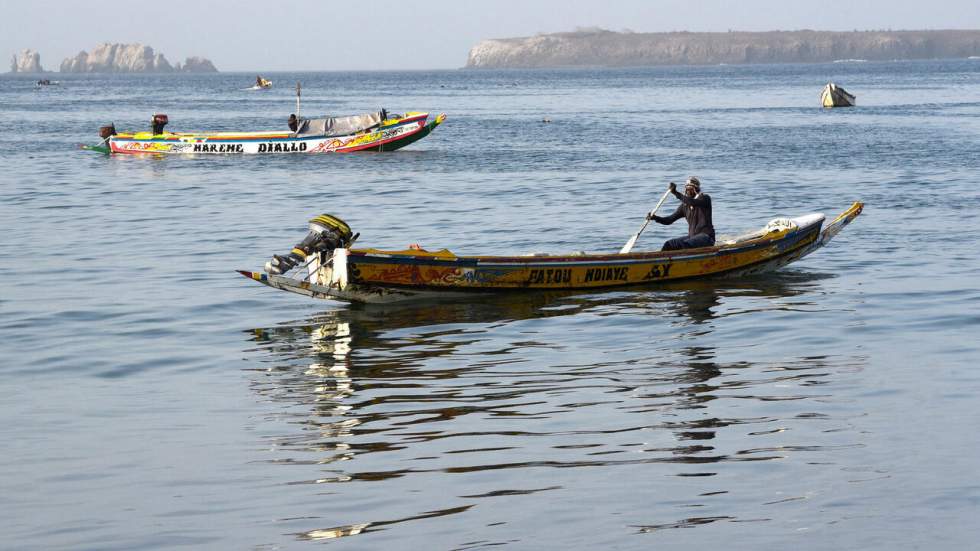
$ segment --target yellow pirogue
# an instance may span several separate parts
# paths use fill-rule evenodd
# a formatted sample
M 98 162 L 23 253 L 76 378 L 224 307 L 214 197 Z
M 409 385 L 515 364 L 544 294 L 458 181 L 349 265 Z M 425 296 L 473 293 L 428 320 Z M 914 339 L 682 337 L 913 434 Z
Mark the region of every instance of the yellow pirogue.
M 239 270 L 241 274 L 271 287 L 312 297 L 355 302 L 380 303 L 426 299 L 471 297 L 475 293 L 515 291 L 593 289 L 635 285 L 648 285 L 666 281 L 749 274 L 773 270 L 805 256 L 826 244 L 861 213 L 864 204 L 856 202 L 823 229 L 824 214 L 812 214 L 790 219 L 775 219 L 763 229 L 731 238 L 720 238 L 716 246 L 685 250 L 629 253 L 516 256 L 458 256 L 448 251 L 352 249 L 350 230 L 342 221 L 343 233 L 336 248 L 311 252 L 292 277 L 266 268 L 268 273 Z

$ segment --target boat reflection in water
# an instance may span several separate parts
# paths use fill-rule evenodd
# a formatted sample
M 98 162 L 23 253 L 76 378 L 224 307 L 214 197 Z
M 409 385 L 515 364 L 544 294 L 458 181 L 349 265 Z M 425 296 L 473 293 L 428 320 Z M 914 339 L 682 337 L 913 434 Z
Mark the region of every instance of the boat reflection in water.
M 248 375 L 253 389 L 276 413 L 259 421 L 272 424 L 262 445 L 275 451 L 268 463 L 300 466 L 283 475 L 299 501 L 315 499 L 321 516 L 306 517 L 291 534 L 302 539 L 327 539 L 365 533 L 423 519 L 475 514 L 470 508 L 488 501 L 508 500 L 514 508 L 535 507 L 540 493 L 575 500 L 610 476 L 660 480 L 657 491 L 668 498 L 713 514 L 677 519 L 677 510 L 608 487 L 606 499 L 621 500 L 636 533 L 767 515 L 721 497 L 732 492 L 769 492 L 741 476 L 735 464 L 789 458 L 796 452 L 820 453 L 857 444 L 838 436 L 831 445 L 812 419 L 832 425 L 843 422 L 820 412 L 823 394 L 813 391 L 837 370 L 861 368 L 862 357 L 798 356 L 777 360 L 745 336 L 764 332 L 778 340 L 796 329 L 778 330 L 778 318 L 788 311 L 814 309 L 827 275 L 787 272 L 741 281 L 701 282 L 600 294 L 544 293 L 492 296 L 480 301 L 422 305 L 349 307 L 330 310 L 304 320 L 251 331 L 249 357 L 262 364 Z M 487 526 L 481 533 L 485 541 L 513 542 Z M 716 477 L 691 488 L 689 477 Z M 506 523 L 520 526 L 524 516 L 516 513 Z M 792 445 L 780 435 L 792 428 Z M 462 543 L 448 539 L 443 547 Z

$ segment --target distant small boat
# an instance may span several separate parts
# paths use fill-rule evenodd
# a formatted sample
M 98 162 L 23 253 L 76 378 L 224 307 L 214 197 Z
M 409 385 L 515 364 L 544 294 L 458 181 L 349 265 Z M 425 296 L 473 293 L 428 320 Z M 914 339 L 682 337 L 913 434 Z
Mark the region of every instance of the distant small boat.
M 47 79 L 41 79 L 37 81 L 36 80 L 35 87 L 60 85 L 60 81 L 54 81 Z
M 266 264 L 266 273 L 238 270 L 243 276 L 274 288 L 315 298 L 355 302 L 378 303 L 449 298 L 467 298 L 490 292 L 520 292 L 612 288 L 624 286 L 653 285 L 667 281 L 699 279 L 726 275 L 736 276 L 773 270 L 799 259 L 824 246 L 861 213 L 864 205 L 858 201 L 823 228 L 824 214 L 815 213 L 791 219 L 775 219 L 760 230 L 733 237 L 721 237 L 715 246 L 682 250 L 627 253 L 571 254 L 516 256 L 458 256 L 447 250 L 427 251 L 415 245 L 400 251 L 350 248 L 359 235 L 352 233 L 347 224 L 333 216 L 321 215 L 310 221 L 310 234 L 285 257 L 274 256 L 274 262 Z
M 256 84 L 246 89 L 247 90 L 264 90 L 272 88 L 272 81 L 261 77 L 257 77 Z
M 832 82 L 826 85 L 822 92 L 821 99 L 822 106 L 827 108 L 836 107 L 844 107 L 856 105 L 856 96 L 847 92 L 847 91 Z

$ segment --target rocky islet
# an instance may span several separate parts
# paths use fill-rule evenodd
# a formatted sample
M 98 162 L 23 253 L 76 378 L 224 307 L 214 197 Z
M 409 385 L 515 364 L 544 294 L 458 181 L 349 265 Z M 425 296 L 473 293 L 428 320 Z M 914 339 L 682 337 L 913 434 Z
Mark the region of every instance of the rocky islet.
M 90 52 L 83 51 L 62 61 L 59 70 L 63 73 L 162 73 L 185 72 L 205 73 L 219 71 L 209 59 L 196 56 L 187 57 L 183 63 L 171 64 L 162 53 L 157 53 L 152 47 L 140 44 L 102 43 Z M 39 53 L 31 49 L 25 49 L 20 54 L 14 55 L 11 64 L 11 73 L 38 73 L 45 72 L 41 65 Z

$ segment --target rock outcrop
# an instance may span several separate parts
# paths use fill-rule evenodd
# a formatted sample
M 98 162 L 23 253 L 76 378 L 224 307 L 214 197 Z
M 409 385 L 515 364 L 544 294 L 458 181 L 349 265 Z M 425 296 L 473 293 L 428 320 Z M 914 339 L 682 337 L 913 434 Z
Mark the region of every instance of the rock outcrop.
M 60 72 L 85 73 L 122 73 L 145 72 L 173 72 L 173 68 L 162 54 L 155 54 L 153 48 L 139 44 L 117 44 L 103 43 L 95 48 L 91 53 L 83 51 L 73 57 L 65 59 L 61 64 Z
M 526 68 L 582 66 L 631 66 L 721 64 L 827 62 L 846 59 L 885 60 L 912 59 L 961 58 L 980 55 L 980 30 L 902 31 L 858 31 L 852 32 L 794 31 L 705 33 L 678 32 L 670 33 L 650 33 L 614 32 L 599 29 L 566 33 L 544 34 L 532 37 L 484 40 L 471 48 L 466 68 Z
M 11 73 L 40 73 L 44 72 L 40 62 L 40 57 L 39 53 L 31 49 L 23 49 L 20 53 L 13 56 L 11 62 Z
M 211 61 L 205 58 L 195 56 L 186 58 L 183 64 L 179 63 L 172 67 L 163 54 L 155 53 L 153 48 L 140 44 L 119 44 L 103 43 L 90 52 L 82 51 L 74 57 L 66 58 L 61 64 L 59 71 L 69 73 L 155 73 L 188 72 L 201 73 L 218 71 Z M 25 49 L 21 53 L 14 55 L 11 61 L 11 73 L 40 73 L 44 71 L 40 63 L 40 55 L 32 49 Z
M 218 71 L 211 61 L 205 58 L 193 56 L 195 57 L 187 57 L 182 65 L 179 61 L 175 66 L 175 70 L 179 72 L 206 73 L 216 73 Z

